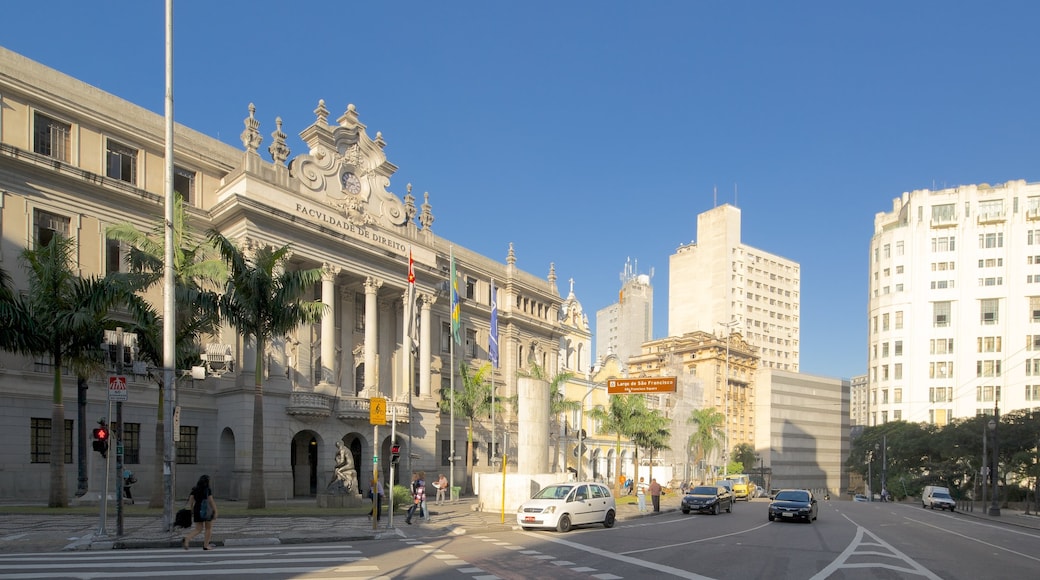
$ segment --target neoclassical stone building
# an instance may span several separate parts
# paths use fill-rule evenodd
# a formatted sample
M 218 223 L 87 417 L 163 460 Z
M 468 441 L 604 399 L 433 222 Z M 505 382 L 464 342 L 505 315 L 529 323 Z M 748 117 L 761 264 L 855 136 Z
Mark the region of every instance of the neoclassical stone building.
M 441 392 L 451 384 L 449 256 L 454 254 L 461 297 L 461 344 L 455 347 L 454 361 L 478 366 L 488 360 L 492 278 L 497 290 L 501 361 L 493 376 L 499 397 L 515 395 L 517 371 L 533 363 L 561 371 L 566 361 L 584 374 L 591 334 L 586 321 L 564 328 L 555 269 L 547 263 L 547 277 L 521 271 L 513 244 L 501 243 L 504 263 L 456 245 L 435 233 L 432 195 L 416 199 L 409 184 L 402 197 L 390 189 L 396 167 L 387 159 L 382 135 L 370 136 L 352 104 L 336 116 L 320 101 L 312 123 L 298 133 L 309 150 L 292 154 L 279 118 L 263 134 L 260 111 L 247 110 L 239 149 L 180 125 L 174 130 L 175 189 L 183 194 L 193 231 L 215 230 L 243 245 L 293 245 L 292 268 L 321 268 L 324 275 L 312 298 L 328 305 L 324 319 L 277 339 L 260 354 L 229 327 L 209 339 L 201 355 L 206 378 L 193 380 L 189 369 L 177 369 L 179 418 L 176 477 L 179 498 L 202 473 L 212 474 L 218 497 L 244 500 L 248 491 L 255 356 L 265 356 L 265 485 L 268 499 L 310 496 L 322 490 L 331 478 L 337 440 L 350 449 L 362 483 L 371 480 L 374 454 L 385 468 L 390 446 L 390 426 L 375 431 L 369 421 L 369 399 L 386 396 L 404 450 L 401 470 L 449 471 L 450 421 L 438 408 Z M 127 221 L 149 231 L 164 214 L 164 118 L 0 47 L 0 266 L 12 276 L 17 289 L 26 287 L 18 253 L 56 233 L 74 238 L 81 275 L 102 275 L 122 266 L 126 247 L 106 237 L 107 227 Z M 50 362 L 0 352 L 0 436 L 9 444 L 0 449 L 0 486 L 9 498 L 46 499 L 50 440 L 52 436 Z M 128 335 L 124 341 L 129 393 L 123 412 L 125 461 L 139 476 L 137 495 L 146 496 L 152 484 L 158 392 Z M 82 453 L 92 480 L 100 478 L 99 455 L 79 447 L 98 417 L 109 416 L 106 376 L 91 378 L 84 409 L 78 409 L 75 376 L 64 375 L 67 483 L 70 496 L 77 490 L 77 466 Z M 417 349 L 404 348 L 404 312 L 409 254 L 414 258 L 419 326 Z M 476 417 L 476 469 L 486 469 L 490 422 Z M 515 408 L 496 418 L 499 445 L 511 444 L 502 434 L 515 427 Z M 467 418 L 458 416 L 454 432 L 457 454 L 464 454 Z M 458 486 L 465 474 L 462 460 L 453 472 Z M 584 351 L 568 360 L 568 349 L 580 342 Z

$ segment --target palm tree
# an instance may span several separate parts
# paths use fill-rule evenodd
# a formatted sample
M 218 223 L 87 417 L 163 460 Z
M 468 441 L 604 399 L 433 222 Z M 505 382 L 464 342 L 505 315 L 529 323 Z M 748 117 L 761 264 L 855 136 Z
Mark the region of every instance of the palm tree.
M 647 409 L 640 417 L 636 428 L 636 432 L 632 434 L 633 443 L 649 451 L 650 457 L 648 477 L 652 478 L 653 456 L 655 451 L 669 449 L 667 442 L 670 436 L 670 431 L 666 426 L 669 422 L 667 418 L 657 412 Z
M 467 486 L 466 492 L 470 494 L 473 469 L 473 437 L 474 423 L 477 417 L 489 414 L 491 402 L 491 388 L 488 377 L 492 370 L 490 362 L 483 363 L 474 372 L 466 362 L 460 361 L 459 366 L 459 375 L 462 388 L 454 393 L 454 412 L 457 417 L 465 417 L 467 421 L 466 480 Z M 451 413 L 451 399 L 450 386 L 442 386 L 439 407 L 442 413 Z
M 574 378 L 574 373 L 567 371 L 554 375 L 550 380 L 541 365 L 534 363 L 529 370 L 520 369 L 517 374 L 521 377 L 527 377 L 548 382 L 551 424 L 551 435 L 555 440 L 556 449 L 553 461 L 553 471 L 559 471 L 560 448 L 562 435 L 561 430 L 561 415 L 578 410 L 582 402 L 565 398 L 562 386 Z
M 227 266 L 217 255 L 211 244 L 203 244 L 204 239 L 194 234 L 188 225 L 182 196 L 178 192 L 174 198 L 173 227 L 175 302 L 175 369 L 188 369 L 200 360 L 201 336 L 215 334 L 220 320 L 214 289 L 227 279 Z M 106 231 L 106 237 L 129 244 L 130 250 L 126 258 L 129 273 L 124 276 L 129 284 L 140 291 L 163 281 L 165 262 L 165 221 L 161 220 L 148 232 L 142 232 L 128 222 L 109 227 Z M 148 305 L 140 301 L 134 304 L 135 323 L 130 330 L 137 335 L 139 359 L 158 369 L 164 366 L 161 317 Z M 157 418 L 154 437 L 153 486 L 148 507 L 162 507 L 164 499 L 162 481 L 165 429 L 164 401 L 165 397 L 164 373 L 148 373 L 158 386 Z
M 621 445 L 622 438 L 631 438 L 635 433 L 642 416 L 646 410 L 644 398 L 640 395 L 615 395 L 610 398 L 610 404 L 608 408 L 596 407 L 590 411 L 589 416 L 600 422 L 600 432 L 616 436 L 615 463 L 615 474 L 620 475 Z M 619 477 L 614 477 L 614 492 L 616 496 L 621 494 Z M 638 480 L 638 461 L 634 461 L 636 480 Z
M 267 343 L 272 337 L 284 335 L 302 324 L 320 321 L 325 306 L 320 302 L 301 300 L 308 289 L 321 280 L 320 268 L 304 270 L 289 270 L 285 268 L 291 253 L 291 247 L 286 245 L 276 249 L 268 245 L 243 249 L 239 248 L 217 231 L 209 235 L 230 270 L 223 294 L 219 299 L 220 318 L 237 329 L 245 342 L 253 339 L 255 350 L 255 389 L 253 414 L 251 472 L 247 509 L 260 509 L 265 508 L 264 471 L 263 354 Z
M 694 455 L 695 462 L 699 465 L 700 461 L 706 458 L 714 451 L 723 447 L 725 416 L 712 406 L 692 411 L 687 420 L 687 424 L 697 426 L 696 431 L 690 436 L 688 444 L 690 450 Z
M 64 429 L 65 413 L 63 401 L 62 370 L 66 365 L 79 377 L 87 377 L 103 371 L 103 355 L 101 348 L 109 309 L 126 296 L 123 288 L 110 279 L 94 277 L 85 280 L 74 273 L 74 242 L 56 234 L 47 244 L 23 251 L 20 258 L 27 272 L 28 293 L 12 298 L 10 311 L 14 313 L 12 329 L 20 335 L 12 346 L 20 353 L 51 358 L 53 376 L 50 460 L 50 490 L 48 506 L 63 507 L 69 505 L 65 490 L 65 444 Z

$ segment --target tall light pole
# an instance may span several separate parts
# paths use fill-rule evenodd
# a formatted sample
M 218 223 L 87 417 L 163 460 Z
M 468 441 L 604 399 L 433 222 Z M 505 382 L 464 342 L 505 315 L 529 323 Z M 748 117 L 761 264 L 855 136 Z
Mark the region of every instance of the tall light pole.
M 724 403 L 724 410 L 723 412 L 725 421 L 724 430 L 723 469 L 723 475 L 725 478 L 728 474 L 729 429 L 729 423 L 730 423 L 728 402 L 730 397 L 729 379 L 730 371 L 730 340 L 733 327 L 739 324 L 738 320 L 732 319 L 727 323 L 718 323 L 722 326 L 727 328 L 724 368 L 724 389 L 723 393 Z
M 992 499 L 988 514 L 992 516 L 997 516 L 1001 515 L 998 499 L 998 456 L 999 444 L 997 428 L 999 424 L 999 409 L 995 403 L 994 414 L 994 418 L 989 421 L 988 425 L 993 438 L 993 447 L 992 454 L 991 473 L 993 478 L 992 493 Z
M 576 480 L 581 482 L 582 476 L 584 440 L 586 434 L 584 430 L 584 409 L 585 401 L 593 391 L 593 387 L 591 379 L 591 365 L 590 369 L 586 371 L 586 385 L 587 391 L 581 400 L 579 411 L 579 421 L 577 435 L 578 442 L 577 445 L 577 461 Z

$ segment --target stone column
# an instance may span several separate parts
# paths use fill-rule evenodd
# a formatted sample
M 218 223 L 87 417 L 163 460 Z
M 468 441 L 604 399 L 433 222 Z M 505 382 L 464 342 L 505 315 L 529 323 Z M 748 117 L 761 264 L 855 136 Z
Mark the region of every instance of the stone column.
M 436 298 L 427 294 L 421 294 L 420 299 L 421 308 L 420 327 L 419 361 L 420 373 L 420 397 L 431 398 L 431 350 L 432 346 L 431 309 Z
M 326 392 L 330 389 L 334 390 L 336 360 L 335 359 L 335 306 L 336 298 L 334 281 L 339 269 L 325 262 L 322 267 L 321 296 L 322 302 L 325 306 L 321 320 L 321 378 L 320 389 Z
M 378 395 L 376 380 L 377 376 L 377 326 L 378 322 L 377 309 L 377 293 L 383 282 L 372 277 L 368 277 L 364 283 L 365 295 L 365 352 L 364 389 L 366 397 L 373 397 Z
M 547 428 L 550 408 L 548 382 L 528 377 L 520 377 L 517 382 L 518 400 L 519 405 L 518 412 L 517 457 L 518 473 L 547 473 L 549 469 L 549 433 Z

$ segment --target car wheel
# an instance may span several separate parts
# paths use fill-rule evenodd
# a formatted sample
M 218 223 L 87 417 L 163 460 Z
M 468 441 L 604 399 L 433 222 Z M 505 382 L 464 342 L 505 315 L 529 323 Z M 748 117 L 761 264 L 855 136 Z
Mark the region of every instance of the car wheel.
M 605 528 L 611 528 L 615 525 L 616 519 L 616 515 L 613 510 L 609 510 L 606 515 L 605 520 L 604 518 L 603 524 Z
M 570 516 L 565 514 L 561 516 L 556 529 L 560 532 L 565 533 L 570 531 L 572 527 L 571 522 Z
M 712 514 L 713 515 L 719 515 L 721 511 L 720 506 L 717 502 L 713 507 Z
M 688 515 L 690 512 L 690 510 L 685 508 L 684 508 L 681 510 L 684 515 Z
M 768 517 L 768 521 L 772 522 L 775 519 L 773 514 L 769 514 Z

